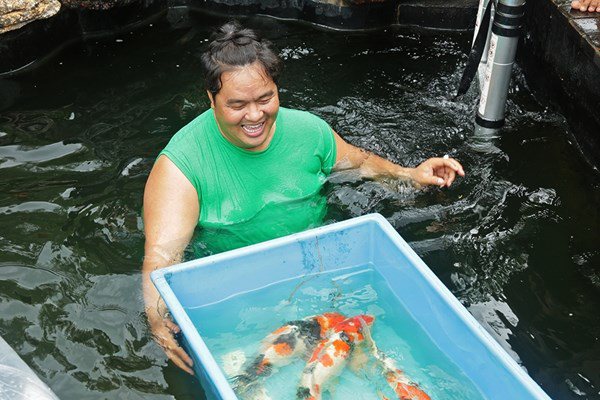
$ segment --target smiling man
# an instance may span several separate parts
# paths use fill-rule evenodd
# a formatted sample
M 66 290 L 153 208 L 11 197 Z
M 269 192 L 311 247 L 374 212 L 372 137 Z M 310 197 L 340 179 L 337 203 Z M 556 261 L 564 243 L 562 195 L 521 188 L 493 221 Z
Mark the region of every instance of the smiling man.
M 389 177 L 411 181 L 416 186 L 430 185 L 451 186 L 457 174 L 464 175 L 463 167 L 455 160 L 447 158 L 432 158 L 413 168 L 402 167 L 347 143 L 322 119 L 307 112 L 280 107 L 277 82 L 282 63 L 267 41 L 260 39 L 252 30 L 244 29 L 236 23 L 228 23 L 218 29 L 202 59 L 206 72 L 206 88 L 211 107 L 179 131 L 160 154 L 148 178 L 144 195 L 145 255 L 142 274 L 144 298 L 149 324 L 156 341 L 176 365 L 192 374 L 192 361 L 172 337 L 180 329 L 167 317 L 158 293 L 150 281 L 150 273 L 154 270 L 178 262 L 198 226 L 197 241 L 206 245 L 210 252 L 218 252 L 286 235 L 319 225 L 326 211 L 326 199 L 319 194 L 327 176 L 334 170 L 355 169 L 365 178 Z

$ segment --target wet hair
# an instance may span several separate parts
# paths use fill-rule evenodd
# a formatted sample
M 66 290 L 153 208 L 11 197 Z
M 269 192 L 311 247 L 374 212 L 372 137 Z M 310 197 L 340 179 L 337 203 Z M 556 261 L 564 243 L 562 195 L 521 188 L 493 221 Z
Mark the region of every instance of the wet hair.
M 267 77 L 277 83 L 282 66 L 281 58 L 271 49 L 271 42 L 260 38 L 253 30 L 244 28 L 236 21 L 230 21 L 217 29 L 213 34 L 207 50 L 202 54 L 202 62 L 205 69 L 205 87 L 214 97 L 222 87 L 221 75 L 225 72 L 257 62 L 261 64 Z

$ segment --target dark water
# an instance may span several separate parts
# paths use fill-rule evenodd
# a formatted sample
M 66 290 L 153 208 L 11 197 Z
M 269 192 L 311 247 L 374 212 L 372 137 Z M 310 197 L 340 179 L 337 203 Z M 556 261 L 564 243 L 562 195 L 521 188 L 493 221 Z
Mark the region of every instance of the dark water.
M 472 137 L 472 123 L 476 102 L 474 93 L 459 102 L 452 101 L 471 36 L 391 30 L 367 34 L 326 32 L 302 25 L 255 18 L 245 23 L 266 33 L 281 51 L 287 65 L 281 84 L 282 105 L 310 110 L 326 119 L 350 141 L 411 167 L 426 157 L 449 154 L 461 160 L 468 175 L 449 190 L 412 190 L 392 182 L 360 182 L 347 175 L 334 175 L 325 189 L 330 206 L 328 222 L 373 212 L 382 213 L 471 312 L 554 399 L 600 398 L 600 177 L 586 165 L 569 140 L 568 129 L 563 117 L 540 106 L 519 74 L 511 86 L 507 126 L 500 137 L 483 146 Z M 195 14 L 182 19 L 172 13 L 140 30 L 70 47 L 39 68 L 0 83 L 0 333 L 63 399 L 126 399 L 203 398 L 199 384 L 171 365 L 150 338 L 143 314 L 139 271 L 143 253 L 141 210 L 143 186 L 156 155 L 176 130 L 209 106 L 201 85 L 199 55 L 210 30 L 223 20 Z

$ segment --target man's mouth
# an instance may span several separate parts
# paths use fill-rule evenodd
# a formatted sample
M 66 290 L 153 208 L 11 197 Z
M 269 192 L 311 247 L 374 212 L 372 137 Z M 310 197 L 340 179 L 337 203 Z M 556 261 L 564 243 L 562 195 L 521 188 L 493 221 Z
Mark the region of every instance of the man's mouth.
M 261 123 L 257 124 L 242 124 L 241 126 L 246 135 L 250 136 L 251 137 L 256 137 L 260 135 L 261 135 L 265 125 L 265 121 Z

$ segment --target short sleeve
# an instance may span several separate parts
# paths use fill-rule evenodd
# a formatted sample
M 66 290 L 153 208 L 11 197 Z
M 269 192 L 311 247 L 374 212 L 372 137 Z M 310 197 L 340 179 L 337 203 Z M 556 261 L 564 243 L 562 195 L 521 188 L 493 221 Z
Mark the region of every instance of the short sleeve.
M 322 146 L 321 147 L 322 164 L 322 168 L 325 173 L 329 175 L 335 163 L 336 159 L 336 144 L 334 134 L 332 129 L 328 123 L 322 119 L 317 117 L 318 122 L 317 122 L 320 133 Z
M 193 135 L 188 125 L 174 135 L 164 149 L 159 154 L 157 158 L 163 155 L 169 158 L 191 183 L 196 190 L 200 199 L 201 190 L 198 173 L 198 153 L 192 150 L 196 147 Z

